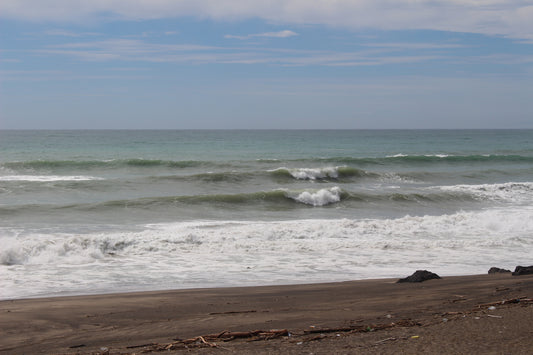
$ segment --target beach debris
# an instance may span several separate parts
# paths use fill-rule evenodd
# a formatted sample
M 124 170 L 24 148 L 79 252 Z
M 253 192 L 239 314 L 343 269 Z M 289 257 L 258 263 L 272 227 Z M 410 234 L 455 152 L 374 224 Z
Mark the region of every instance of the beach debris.
M 87 346 L 84 344 L 77 344 L 79 345 L 74 345 L 69 347 L 70 349 L 74 349 L 83 347 Z
M 354 332 L 370 332 L 397 327 L 409 327 L 418 326 L 422 325 L 418 322 L 413 321 L 409 319 L 404 319 L 393 323 L 383 324 L 375 324 L 358 326 L 354 326 L 334 328 L 319 328 L 304 330 L 304 334 L 315 334 L 317 333 L 322 334 L 331 333 Z
M 533 266 L 529 266 L 525 267 L 521 266 L 516 266 L 515 271 L 511 274 L 514 276 L 526 275 L 533 274 Z
M 496 287 L 496 292 L 500 292 L 510 290 L 510 289 L 511 288 L 502 286 L 500 287 Z
M 146 343 L 144 344 L 134 345 L 126 346 L 126 350 L 127 349 L 142 348 L 143 347 L 155 346 L 159 344 L 155 343 Z
M 492 267 L 488 270 L 488 274 L 506 273 L 511 273 L 511 270 L 509 270 L 501 268 L 496 267 Z
M 463 295 L 453 295 L 458 298 L 450 300 L 451 303 L 462 302 L 469 300 Z
M 250 341 L 265 340 L 269 340 L 277 337 L 288 336 L 289 333 L 287 329 L 274 329 L 266 331 L 259 330 L 239 332 L 225 331 L 215 334 L 210 334 L 187 339 L 174 339 L 174 342 L 166 344 L 160 344 L 156 343 L 132 346 L 127 348 L 134 348 L 145 347 L 144 352 L 185 349 L 199 347 L 206 347 L 221 348 L 217 343 L 214 343 L 214 341 L 228 342 L 237 339 L 242 339 L 246 338 Z
M 502 316 L 494 315 L 492 315 L 488 314 L 487 317 L 496 318 L 504 318 Z
M 452 311 L 454 312 L 446 312 L 441 315 L 444 316 L 449 315 L 452 316 L 463 315 L 463 312 L 458 312 Z
M 398 280 L 397 283 L 403 283 L 408 282 L 412 283 L 417 282 L 421 282 L 433 279 L 440 279 L 441 277 L 434 273 L 426 270 L 418 270 L 410 276 Z
M 489 305 L 488 310 L 496 310 L 496 307 L 494 306 L 490 306 Z
M 212 312 L 207 315 L 225 315 L 234 314 L 251 313 L 255 313 L 258 311 L 256 310 L 246 310 L 242 311 L 235 311 L 217 312 Z M 261 311 L 264 312 L 270 312 L 268 311 Z
M 494 302 L 483 304 L 478 305 L 477 307 L 480 308 L 488 308 L 500 305 L 513 304 L 519 303 L 526 304 L 533 303 L 533 299 L 532 298 L 528 298 L 524 296 L 525 297 L 521 297 L 503 300 L 502 301 Z
M 411 335 L 411 339 L 419 339 L 420 336 L 416 335 L 413 335 L 412 337 Z

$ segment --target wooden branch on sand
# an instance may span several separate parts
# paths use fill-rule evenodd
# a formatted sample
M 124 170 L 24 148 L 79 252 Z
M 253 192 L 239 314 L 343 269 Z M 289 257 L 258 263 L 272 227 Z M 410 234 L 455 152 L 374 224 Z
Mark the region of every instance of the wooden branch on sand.
M 525 304 L 529 303 L 533 303 L 533 299 L 524 297 L 518 297 L 520 298 L 516 298 L 504 300 L 496 302 L 494 302 L 483 304 L 478 305 L 478 308 L 487 308 L 493 306 L 503 305 L 510 304 L 521 303 Z
M 384 324 L 371 325 L 363 326 L 356 326 L 336 328 L 321 328 L 308 330 L 304 330 L 304 334 L 326 333 L 339 332 L 366 332 L 386 329 L 396 327 L 405 327 L 420 326 L 421 324 L 417 322 L 410 320 L 400 320 L 394 323 Z
M 213 341 L 221 341 L 225 342 L 237 339 L 247 338 L 251 341 L 262 340 L 267 340 L 283 336 L 288 336 L 289 334 L 288 329 L 282 329 L 280 330 L 274 329 L 269 331 L 258 330 L 243 332 L 237 332 L 225 331 L 215 334 L 210 334 L 182 340 L 177 340 L 168 344 L 147 344 L 148 348 L 144 352 L 156 351 L 173 350 L 197 347 L 220 347 Z

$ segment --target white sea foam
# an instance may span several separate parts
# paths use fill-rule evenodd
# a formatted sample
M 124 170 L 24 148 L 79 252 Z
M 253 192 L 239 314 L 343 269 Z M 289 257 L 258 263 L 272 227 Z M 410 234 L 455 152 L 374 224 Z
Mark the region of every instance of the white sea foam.
M 315 191 L 306 191 L 296 194 L 292 193 L 288 193 L 288 197 L 302 203 L 314 206 L 323 206 L 341 201 L 341 195 L 342 191 L 339 187 L 335 187 L 317 190 Z
M 433 157 L 444 158 L 452 156 L 453 155 L 445 154 L 426 154 L 423 156 L 428 157 Z M 400 153 L 398 154 L 392 155 L 388 155 L 385 157 L 390 158 L 397 158 L 408 157 L 411 155 L 405 154 Z M 415 156 L 417 155 L 412 155 Z
M 47 175 L 7 175 L 5 176 L 0 176 L 0 181 L 25 181 L 42 182 L 65 181 L 81 181 L 100 180 L 104 180 L 103 178 L 91 176 L 69 176 Z
M 472 194 L 482 200 L 493 200 L 517 203 L 525 202 L 530 203 L 533 198 L 533 182 L 506 182 L 508 183 L 496 184 L 464 185 L 466 184 L 448 186 L 442 186 L 433 188 L 429 188 L 445 191 L 459 192 Z
M 327 167 L 325 168 L 310 168 L 290 169 L 289 171 L 292 176 L 297 179 L 304 180 L 312 180 L 330 178 L 338 178 L 339 174 L 338 173 L 338 167 Z
M 146 225 L 142 231 L 94 232 L 83 234 L 59 233 L 14 233 L 6 230 L 0 231 L 0 299 L 54 294 L 58 292 L 76 293 L 111 292 L 133 290 L 245 285 L 300 283 L 369 278 L 405 276 L 420 268 L 428 269 L 442 275 L 484 273 L 492 266 L 511 268 L 517 265 L 530 263 L 533 244 L 533 207 L 465 212 L 436 216 L 408 216 L 396 219 L 297 220 L 272 222 L 195 222 Z
M 300 180 L 313 180 L 331 178 L 335 179 L 339 177 L 339 167 L 334 167 L 312 168 L 296 168 L 290 169 L 285 167 L 281 167 L 273 170 L 267 170 L 270 172 L 282 171 L 286 171 L 294 178 Z
M 391 183 L 397 182 L 397 183 L 418 184 L 422 182 L 420 182 L 415 180 L 415 179 L 404 176 L 399 175 L 401 174 L 389 172 L 385 172 L 385 173 L 380 174 L 379 180 L 382 182 Z

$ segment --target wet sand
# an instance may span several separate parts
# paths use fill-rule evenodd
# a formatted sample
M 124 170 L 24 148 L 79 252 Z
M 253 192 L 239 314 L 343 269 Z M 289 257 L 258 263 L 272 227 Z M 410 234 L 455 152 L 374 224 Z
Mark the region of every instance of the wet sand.
M 218 354 L 232 353 L 249 354 L 400 354 L 426 353 L 433 354 L 532 354 L 533 348 L 533 275 L 519 276 L 498 274 L 450 277 L 418 283 L 395 284 L 397 279 L 366 280 L 323 284 L 182 290 L 0 301 L 0 354 L 136 354 L 152 352 Z

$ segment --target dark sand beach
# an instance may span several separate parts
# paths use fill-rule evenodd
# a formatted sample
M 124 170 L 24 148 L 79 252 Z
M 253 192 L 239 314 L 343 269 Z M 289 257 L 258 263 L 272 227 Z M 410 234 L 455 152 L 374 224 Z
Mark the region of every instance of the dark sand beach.
M 448 354 L 530 354 L 533 350 L 533 276 L 513 276 L 506 274 L 449 277 L 418 283 L 395 283 L 396 279 L 365 280 L 324 284 L 185 290 L 0 301 L 0 354 L 137 354 L 150 352 L 220 354 L 230 353 L 279 354 L 411 354 L 415 353 Z

